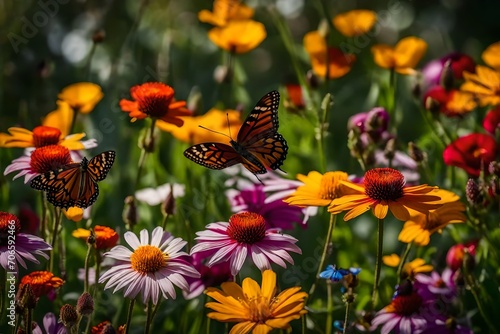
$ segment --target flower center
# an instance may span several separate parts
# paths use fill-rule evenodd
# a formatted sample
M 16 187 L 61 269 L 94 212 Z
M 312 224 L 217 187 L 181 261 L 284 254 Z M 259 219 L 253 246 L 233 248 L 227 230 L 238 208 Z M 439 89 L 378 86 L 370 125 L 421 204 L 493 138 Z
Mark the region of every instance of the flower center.
M 71 159 L 69 151 L 66 147 L 59 145 L 49 145 L 47 146 L 39 147 L 32 152 L 30 163 L 31 168 L 34 172 L 42 174 L 61 167 L 70 163 L 71 163 Z
M 364 181 L 365 189 L 365 194 L 372 199 L 379 201 L 394 201 L 400 198 L 404 195 L 403 189 L 405 184 L 405 179 L 401 172 L 391 168 L 376 168 L 370 170 L 365 173 Z
M 479 158 L 483 156 L 483 155 L 487 153 L 487 150 L 484 148 L 478 147 L 480 148 L 478 148 L 473 151 L 473 155 L 475 158 Z
M 138 107 L 140 111 L 153 117 L 162 117 L 167 114 L 171 101 L 172 101 L 174 92 L 172 88 L 162 83 L 147 83 L 137 87 L 134 94 L 138 103 Z
M 332 200 L 340 196 L 340 181 L 347 181 L 348 177 L 347 173 L 343 172 L 326 172 L 321 179 L 320 185 L 319 196 L 323 199 L 328 199 Z
M 50 145 L 54 145 L 58 144 L 61 135 L 61 131 L 57 128 L 46 126 L 38 126 L 33 129 L 33 138 L 34 146 L 38 148 L 39 147 Z
M 434 284 L 435 287 L 440 288 L 444 288 L 446 287 L 446 283 L 444 282 L 442 278 L 441 278 L 437 280 Z
M 267 299 L 259 295 L 259 296 L 248 301 L 249 320 L 254 323 L 261 323 L 261 324 L 265 323 L 268 319 L 272 317 L 272 313 L 268 303 Z
M 57 288 L 63 285 L 64 281 L 60 278 L 55 276 L 51 272 L 47 271 L 36 271 L 27 275 L 22 278 L 20 284 L 20 289 L 23 285 L 30 284 L 34 294 L 38 297 L 46 294 L 53 289 Z
M 168 255 L 164 253 L 157 247 L 149 245 L 144 245 L 138 247 L 131 256 L 131 264 L 133 269 L 138 272 L 144 275 L 148 273 L 154 273 L 158 271 L 165 266 L 168 259 Z
M 266 226 L 266 222 L 264 218 L 260 215 L 256 213 L 252 212 L 243 212 L 232 215 L 229 220 L 229 226 L 227 230 L 228 235 L 234 240 L 240 243 L 249 244 L 253 244 L 262 240 L 265 236 Z
M 412 294 L 406 295 L 399 295 L 393 299 L 390 305 L 385 308 L 388 313 L 394 313 L 405 316 L 409 316 L 413 314 L 418 311 L 422 303 L 422 298 L 415 292 L 410 293 Z
M 7 245 L 8 237 L 9 235 L 18 234 L 21 229 L 21 224 L 19 219 L 15 215 L 5 212 L 0 211 L 0 245 Z

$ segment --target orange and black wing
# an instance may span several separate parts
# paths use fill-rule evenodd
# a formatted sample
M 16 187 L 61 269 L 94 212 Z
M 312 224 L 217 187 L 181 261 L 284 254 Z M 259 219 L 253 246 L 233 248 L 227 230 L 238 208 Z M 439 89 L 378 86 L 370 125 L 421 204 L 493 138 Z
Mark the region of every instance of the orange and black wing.
M 279 169 L 283 163 L 286 158 L 287 153 L 288 149 L 287 143 L 283 136 L 278 133 L 276 133 L 270 137 L 260 139 L 260 140 L 254 143 L 250 146 L 246 147 L 246 150 L 259 160 L 263 165 L 274 170 Z
M 114 163 L 116 154 L 115 151 L 105 151 L 94 157 L 90 160 L 87 166 L 87 170 L 88 172 L 95 182 L 101 181 L 105 179 L 113 164 Z
M 244 146 L 250 145 L 258 141 L 263 138 L 268 137 L 277 132 L 279 124 L 278 117 L 278 111 L 280 96 L 278 91 L 272 91 L 261 98 L 252 111 L 245 120 L 237 136 L 237 142 Z
M 242 158 L 240 156 L 231 146 L 220 143 L 203 143 L 201 144 L 194 145 L 184 151 L 184 155 L 189 159 L 202 166 L 212 169 L 219 170 L 242 162 Z

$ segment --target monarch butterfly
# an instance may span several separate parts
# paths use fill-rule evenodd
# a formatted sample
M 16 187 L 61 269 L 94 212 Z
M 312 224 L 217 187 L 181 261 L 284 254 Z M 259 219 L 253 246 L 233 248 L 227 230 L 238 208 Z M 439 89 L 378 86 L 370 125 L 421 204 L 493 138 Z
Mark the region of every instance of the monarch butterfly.
M 68 164 L 58 169 L 37 176 L 31 181 L 30 186 L 35 189 L 47 192 L 47 200 L 55 206 L 65 208 L 76 206 L 82 208 L 86 208 L 93 204 L 97 199 L 99 192 L 97 182 L 102 181 L 107 175 L 115 160 L 115 151 L 105 151 L 94 157 L 90 161 L 84 157 L 81 162 Z
M 277 132 L 279 124 L 278 119 L 278 109 L 280 97 L 278 91 L 272 91 L 262 97 L 244 122 L 238 133 L 236 142 L 229 136 L 231 146 L 221 143 L 203 143 L 192 146 L 184 151 L 185 156 L 196 163 L 208 168 L 219 170 L 240 163 L 251 172 L 262 182 L 256 175 L 267 173 L 267 168 L 274 170 L 279 169 L 285 160 L 288 149 L 287 143 L 283 136 Z

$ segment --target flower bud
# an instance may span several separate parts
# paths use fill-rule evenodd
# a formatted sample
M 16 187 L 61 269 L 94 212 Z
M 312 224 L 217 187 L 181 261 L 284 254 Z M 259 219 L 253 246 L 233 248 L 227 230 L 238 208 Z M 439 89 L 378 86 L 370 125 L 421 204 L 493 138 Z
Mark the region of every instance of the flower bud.
M 70 329 L 77 324 L 78 320 L 78 315 L 76 311 L 75 307 L 69 304 L 66 304 L 61 307 L 60 312 L 60 320 L 67 329 Z
M 78 299 L 77 303 L 76 310 L 79 315 L 86 316 L 90 316 L 94 310 L 94 301 L 92 297 L 88 292 L 84 292 Z
M 440 84 L 445 90 L 449 90 L 453 88 L 454 84 L 454 75 L 453 71 L 451 67 L 451 59 L 449 59 L 445 62 L 440 78 Z
M 100 29 L 93 34 L 92 39 L 95 44 L 98 44 L 104 41 L 106 34 L 104 30 L 102 29 Z
M 427 98 L 425 101 L 425 106 L 426 110 L 430 111 L 433 115 L 435 115 L 439 114 L 441 108 L 441 104 L 437 100 L 432 98 L 433 97 L 427 97 Z
M 174 192 L 172 183 L 171 185 L 170 183 L 170 191 L 165 200 L 162 204 L 161 207 L 162 213 L 164 216 L 169 215 L 173 215 L 175 211 L 175 200 L 173 192 Z
M 427 161 L 427 156 L 426 152 L 422 151 L 415 143 L 411 142 L 409 142 L 408 147 L 408 151 L 409 155 L 413 160 L 419 164 L 420 163 Z
M 482 194 L 479 184 L 473 179 L 469 179 L 467 182 L 466 187 L 466 197 L 468 201 L 472 206 L 477 205 L 483 203 L 484 197 Z
M 138 216 L 137 209 L 135 201 L 135 198 L 132 196 L 127 196 L 125 199 L 125 205 L 122 214 L 122 218 L 128 230 L 132 230 L 135 225 L 137 224 L 138 220 Z

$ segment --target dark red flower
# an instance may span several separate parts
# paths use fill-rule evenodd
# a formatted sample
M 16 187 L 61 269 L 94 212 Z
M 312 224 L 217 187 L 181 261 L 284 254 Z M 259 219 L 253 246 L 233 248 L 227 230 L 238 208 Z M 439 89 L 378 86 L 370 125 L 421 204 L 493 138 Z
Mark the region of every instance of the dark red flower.
M 488 132 L 494 135 L 497 129 L 500 129 L 500 106 L 493 109 L 489 110 L 485 117 L 483 121 L 483 128 Z
M 449 145 L 443 152 L 443 157 L 445 164 L 458 167 L 463 169 L 472 177 L 477 177 L 480 175 L 480 171 L 483 170 L 487 173 L 487 167 L 490 162 L 495 160 L 499 148 L 494 138 L 486 134 L 474 133 L 459 138 Z

